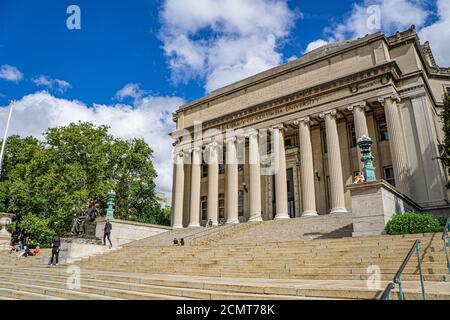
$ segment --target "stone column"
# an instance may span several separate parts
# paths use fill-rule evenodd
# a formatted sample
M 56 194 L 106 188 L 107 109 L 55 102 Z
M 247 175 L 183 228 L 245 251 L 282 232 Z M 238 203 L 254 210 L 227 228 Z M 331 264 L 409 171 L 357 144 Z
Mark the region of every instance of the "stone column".
M 306 117 L 295 122 L 295 124 L 299 126 L 300 150 L 300 165 L 301 177 L 302 195 L 303 209 L 302 216 L 317 216 L 315 197 L 315 190 L 314 171 L 310 127 L 310 118 Z
M 332 208 L 330 213 L 347 213 L 345 206 L 344 187 L 340 149 L 336 118 L 336 110 L 332 110 L 320 114 L 320 117 L 325 119 L 328 157 L 328 167 L 330 180 L 331 202 Z
M 361 102 L 348 107 L 348 110 L 353 112 L 355 129 L 356 141 L 364 135 L 368 137 L 369 137 L 369 135 L 366 118 L 365 111 L 366 104 L 365 102 Z M 358 162 L 360 170 L 362 171 L 364 165 L 362 161 L 361 160 L 361 153 L 359 148 L 357 148 Z
M 181 150 L 181 152 L 175 152 L 175 184 L 174 193 L 173 224 L 173 228 L 183 228 L 183 205 L 184 197 L 183 199 L 184 193 L 184 154 Z
M 190 218 L 189 227 L 199 227 L 200 215 L 200 198 L 201 176 L 202 152 L 202 147 L 194 147 L 192 150 L 192 161 L 191 168 L 192 166 L 191 181 L 191 188 L 190 211 Z
M 384 108 L 389 137 L 389 143 L 394 173 L 396 181 L 396 188 L 404 194 L 408 195 L 407 168 L 407 158 L 404 138 L 400 116 L 397 104 L 401 99 L 396 95 L 391 95 L 393 96 L 382 97 L 378 99 Z
M 218 156 L 218 146 L 217 142 L 212 142 L 208 147 L 209 151 L 208 172 L 208 186 L 207 209 L 207 223 L 210 218 L 213 222 L 213 225 L 218 225 L 218 185 L 219 179 Z
M 248 133 L 249 139 L 249 162 L 250 184 L 250 216 L 249 221 L 262 221 L 261 198 L 261 171 L 260 164 L 259 141 L 259 134 L 257 130 L 253 130 Z
M 272 128 L 273 132 L 273 140 L 275 155 L 275 174 L 276 208 L 276 212 L 275 219 L 289 219 L 288 211 L 287 188 L 286 163 L 284 141 L 284 132 L 283 134 L 284 127 L 283 125 L 279 125 Z
M 227 137 L 226 140 L 227 149 L 226 152 L 226 173 L 227 177 L 226 188 L 226 204 L 227 224 L 234 223 L 239 223 L 238 214 L 238 167 L 237 158 L 236 141 L 236 137 Z

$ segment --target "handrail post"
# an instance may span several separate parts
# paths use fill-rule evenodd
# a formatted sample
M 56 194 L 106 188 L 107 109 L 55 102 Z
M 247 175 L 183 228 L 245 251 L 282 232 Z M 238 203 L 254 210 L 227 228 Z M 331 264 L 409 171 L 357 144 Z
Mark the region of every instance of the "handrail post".
M 446 254 L 447 266 L 449 272 L 450 274 L 450 265 L 448 249 L 448 239 L 443 238 L 443 242 L 445 254 Z
M 398 277 L 399 290 L 400 300 L 405 300 L 404 298 L 403 287 L 402 283 L 401 276 Z
M 416 247 L 416 254 L 417 254 L 419 270 L 420 274 L 420 278 L 422 293 L 422 299 L 425 300 L 426 300 L 426 298 L 424 282 L 422 270 L 422 268 L 420 256 L 420 245 L 419 243 Z

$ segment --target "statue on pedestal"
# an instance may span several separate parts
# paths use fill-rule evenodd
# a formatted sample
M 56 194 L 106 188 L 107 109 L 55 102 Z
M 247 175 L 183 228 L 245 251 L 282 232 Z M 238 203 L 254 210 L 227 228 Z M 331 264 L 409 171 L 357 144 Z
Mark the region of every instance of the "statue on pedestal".
M 96 203 L 95 201 L 91 201 L 88 207 L 88 208 L 83 209 L 80 215 L 78 216 L 74 215 L 74 217 L 72 221 L 72 225 L 71 230 L 69 234 L 73 236 L 85 236 L 86 234 L 86 222 L 93 222 L 97 216 L 98 212 L 96 208 Z

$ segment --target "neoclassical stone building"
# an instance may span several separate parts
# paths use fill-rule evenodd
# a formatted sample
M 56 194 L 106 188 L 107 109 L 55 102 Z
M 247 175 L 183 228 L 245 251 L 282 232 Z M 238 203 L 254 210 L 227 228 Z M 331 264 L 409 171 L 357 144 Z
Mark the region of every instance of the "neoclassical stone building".
M 309 52 L 298 59 L 217 90 L 202 98 L 179 107 L 173 117 L 178 129 L 171 135 L 174 139 L 173 227 L 203 226 L 207 221 L 235 223 L 251 220 L 272 219 L 351 212 L 351 194 L 347 187 L 352 184 L 355 173 L 362 169 L 356 140 L 365 134 L 375 141 L 372 148 L 377 178 L 385 180 L 425 211 L 446 210 L 449 204 L 449 194 L 446 188 L 447 174 L 438 159 L 438 144 L 444 139 L 439 114 L 443 106 L 442 98 L 445 91 L 450 92 L 450 69 L 440 68 L 435 62 L 428 43 L 420 44 L 415 28 L 390 36 L 378 32 L 356 40 L 333 43 Z M 241 133 L 236 136 L 226 134 L 230 129 Z M 277 169 L 271 173 L 266 167 L 274 164 Z M 201 130 L 194 129 L 200 122 Z

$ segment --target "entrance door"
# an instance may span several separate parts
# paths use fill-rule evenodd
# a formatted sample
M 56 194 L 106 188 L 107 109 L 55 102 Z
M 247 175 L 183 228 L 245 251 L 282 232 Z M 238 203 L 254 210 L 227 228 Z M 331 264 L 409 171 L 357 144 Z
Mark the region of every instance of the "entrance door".
M 294 188 L 293 169 L 289 167 L 286 171 L 287 183 L 287 189 L 288 209 L 288 213 L 291 218 L 295 218 L 295 195 Z M 272 202 L 274 217 L 276 213 L 276 198 L 275 181 L 275 177 L 273 174 L 272 179 L 273 191 L 272 198 Z

